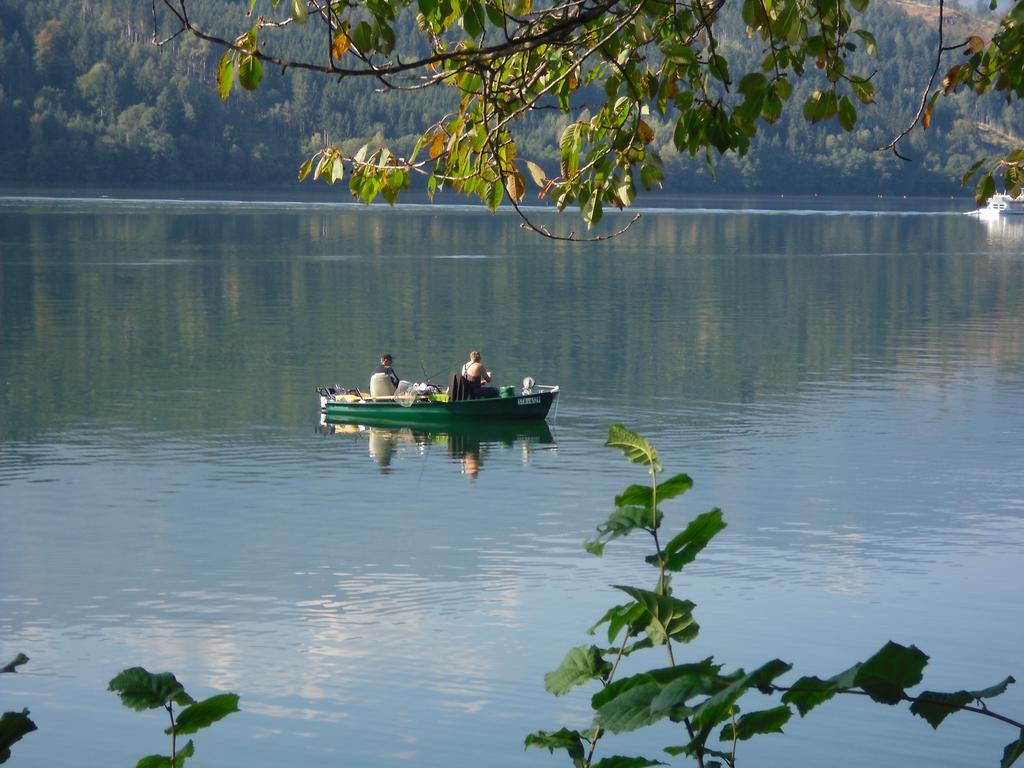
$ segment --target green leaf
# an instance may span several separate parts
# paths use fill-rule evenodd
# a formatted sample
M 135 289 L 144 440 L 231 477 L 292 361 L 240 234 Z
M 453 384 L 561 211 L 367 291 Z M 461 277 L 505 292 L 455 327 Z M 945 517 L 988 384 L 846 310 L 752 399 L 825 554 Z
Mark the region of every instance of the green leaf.
M 663 549 L 663 555 L 666 570 L 677 572 L 694 560 L 699 553 L 705 548 L 712 538 L 727 527 L 720 509 L 716 508 L 700 515 L 689 523 L 685 529 L 666 543 Z
M 636 730 L 664 719 L 667 715 L 667 710 L 655 711 L 651 704 L 661 692 L 663 683 L 659 678 L 665 678 L 668 672 L 676 672 L 674 668 L 670 670 L 655 671 L 616 680 L 592 698 L 592 706 L 596 713 L 596 721 L 603 728 L 613 733 L 619 733 Z
M 175 730 L 178 735 L 188 735 L 208 726 L 234 712 L 239 711 L 238 705 L 239 695 L 232 693 L 217 695 L 191 705 L 181 711 L 176 718 L 176 726 Z M 164 732 L 169 735 L 172 729 L 168 728 Z
M 866 11 L 869 4 L 869 0 L 851 0 L 851 4 L 854 9 L 863 14 Z
M 629 461 L 650 467 L 652 472 L 663 471 L 659 455 L 652 445 L 643 437 L 619 424 L 614 424 L 609 427 L 608 438 L 604 446 L 608 447 L 619 448 Z
M 484 24 L 484 18 L 483 9 L 478 2 L 471 0 L 464 5 L 466 9 L 462 19 L 462 27 L 470 38 L 478 38 L 483 34 Z
M 110 681 L 108 690 L 117 693 L 125 706 L 140 711 L 168 705 L 172 701 L 182 706 L 187 706 L 194 702 L 171 672 L 153 674 L 141 667 L 135 667 L 123 671 Z
M 1000 764 L 1000 768 L 1009 768 L 1024 752 L 1024 729 L 1022 728 L 1020 736 L 1016 741 L 1012 742 L 1005 747 L 1002 759 Z
M 360 21 L 351 32 L 350 37 L 351 42 L 356 46 L 360 53 L 366 54 L 372 49 L 373 31 L 369 24 L 365 21 Z
M 724 690 L 743 674 L 722 675 L 720 665 L 714 665 L 710 658 L 696 664 L 678 666 L 673 669 L 688 668 L 685 674 L 681 674 L 665 684 L 660 692 L 651 703 L 652 713 L 673 713 L 689 715 L 693 711 L 689 704 L 690 700 L 698 696 L 710 697 Z
M 814 91 L 805 101 L 803 109 L 803 115 L 805 119 L 812 123 L 816 123 L 826 119 L 831 116 L 830 111 L 834 114 L 835 110 L 830 108 L 835 101 L 835 96 L 833 91 Z
M 506 18 L 500 9 L 491 3 L 486 3 L 484 9 L 492 25 L 499 28 L 503 27 L 506 20 Z
M 579 166 L 579 155 L 582 145 L 582 137 L 583 127 L 582 123 L 577 122 L 568 124 L 563 131 L 560 138 L 561 173 L 566 180 L 575 174 Z
M 136 764 L 135 768 L 181 768 L 186 759 L 194 755 L 194 744 L 190 739 L 181 750 L 177 751 L 173 764 L 169 756 L 161 755 L 151 755 L 143 758 Z
M 762 105 L 760 115 L 768 124 L 774 124 L 781 117 L 782 111 L 782 101 L 776 93 L 772 92 L 767 94 Z
M 782 702 L 796 706 L 801 716 L 804 716 L 815 707 L 829 700 L 837 693 L 854 687 L 854 680 L 862 665 L 859 663 L 846 670 L 826 680 L 811 676 L 805 676 L 796 681 L 787 692 L 782 695 Z
M 626 657 L 637 651 L 654 647 L 649 638 L 645 637 L 635 642 L 618 647 L 613 647 L 605 650 L 605 653 L 611 655 L 616 654 L 621 652 L 622 657 Z
M 984 157 L 982 159 L 975 162 L 962 177 L 961 186 L 965 186 L 967 183 L 986 161 Z
M 29 657 L 19 652 L 13 660 L 8 663 L 2 668 L 0 668 L 0 673 L 16 673 L 16 668 L 23 665 L 29 661 Z
M 262 77 L 262 64 L 260 60 L 254 56 L 246 54 L 240 54 L 238 57 L 237 69 L 239 84 L 247 90 L 251 91 L 256 89 L 260 84 Z
M 597 762 L 592 764 L 592 768 L 647 768 L 650 766 L 665 765 L 665 763 L 658 761 L 640 757 L 626 757 L 617 755 L 601 759 Z
M 932 727 L 937 729 L 944 719 L 950 715 L 960 711 L 962 707 L 970 703 L 974 698 L 969 692 L 963 691 L 952 693 L 945 693 L 926 691 L 921 693 L 911 705 L 909 710 L 914 714 L 926 719 Z
M 776 20 L 771 23 L 771 28 L 774 34 L 787 40 L 791 45 L 795 43 L 797 39 L 801 28 L 800 23 L 800 3 L 791 1 L 783 4 L 783 7 Z
M 865 42 L 865 50 L 867 54 L 874 55 L 877 50 L 877 44 L 875 38 L 868 30 L 859 29 L 854 32 Z
M 756 670 L 737 679 L 696 708 L 691 720 L 694 730 L 698 731 L 712 727 L 731 715 L 735 702 L 752 687 L 762 689 L 770 685 L 773 680 L 791 669 L 792 665 L 777 659 L 763 665 Z
M 393 50 L 396 42 L 396 37 L 392 28 L 386 24 L 379 23 L 377 26 L 377 49 L 388 56 Z
M 874 86 L 868 81 L 862 78 L 855 78 L 851 77 L 850 82 L 856 96 L 860 102 L 868 104 L 875 102 L 875 93 Z
M 730 81 L 728 66 L 727 60 L 722 55 L 714 54 L 709 58 L 708 65 L 708 70 L 712 76 L 722 82 L 727 83 Z
M 551 754 L 556 749 L 565 749 L 575 766 L 581 766 L 585 763 L 584 749 L 581 736 L 578 731 L 563 728 L 556 732 L 538 731 L 527 736 L 524 742 L 524 748 L 535 747 L 548 749 Z
M 636 192 L 631 173 L 628 173 L 618 184 L 616 191 L 616 197 L 622 206 L 631 206 L 635 200 Z
M 684 755 L 690 757 L 695 757 L 699 746 L 706 768 L 722 768 L 723 765 L 728 765 L 735 760 L 732 752 L 725 752 L 708 748 L 704 745 L 691 742 L 690 744 L 683 746 L 666 747 L 663 751 L 673 756 Z M 707 762 L 710 757 L 719 758 L 722 762 L 717 761 L 711 762 Z M 695 738 L 695 742 L 699 741 Z
M 687 65 L 694 63 L 697 57 L 695 53 L 691 47 L 683 42 L 679 42 L 678 38 L 674 38 L 676 41 L 662 48 L 666 59 L 676 64 Z
M 782 733 L 782 726 L 786 724 L 792 716 L 792 712 L 789 707 L 783 705 L 772 709 L 752 712 L 741 716 L 735 724 L 730 723 L 725 726 L 721 732 L 720 737 L 721 741 L 747 740 L 756 735 L 771 733 Z
M 995 182 L 991 172 L 987 172 L 981 178 L 976 186 L 975 195 L 975 203 L 980 206 L 986 203 L 995 193 Z
M 644 608 L 648 616 L 646 631 L 652 643 L 656 645 L 663 645 L 670 639 L 688 643 L 696 637 L 699 627 L 691 614 L 695 605 L 691 602 L 628 586 L 614 585 L 618 589 L 627 593 Z
M 656 186 L 660 186 L 660 181 L 664 178 L 664 174 L 658 166 L 653 164 L 645 164 L 641 166 L 641 183 L 645 189 L 649 190 Z M 659 465 L 658 472 L 662 468 Z
M 773 82 L 773 89 L 782 101 L 788 101 L 792 94 L 792 84 L 787 79 L 780 77 Z
M 603 659 L 600 650 L 596 647 L 591 645 L 572 648 L 566 655 L 558 669 L 546 674 L 544 678 L 546 690 L 556 696 L 564 695 L 575 687 L 596 679 L 602 680 L 606 679 L 612 668 L 611 664 Z
M 225 102 L 229 95 L 233 85 L 235 68 L 234 51 L 228 50 L 221 56 L 218 67 L 216 78 L 220 99 Z
M 905 647 L 891 641 L 861 665 L 853 682 L 865 691 L 877 703 L 896 704 L 904 698 L 906 688 L 914 686 L 921 681 L 923 671 L 929 657 L 914 646 Z
M 177 751 L 173 765 L 173 768 L 181 768 L 187 758 L 194 756 L 195 750 L 194 745 L 192 740 L 189 740 L 183 747 Z
M 767 85 L 767 78 L 762 74 L 755 71 L 744 76 L 740 81 L 738 88 L 739 92 L 748 97 L 765 89 Z
M 693 487 L 693 480 L 687 474 L 678 474 L 656 486 L 656 494 L 659 501 L 664 501 L 682 495 Z M 615 506 L 638 505 L 650 508 L 653 503 L 653 495 L 651 486 L 633 484 L 620 495 L 615 498 Z
M 485 201 L 491 211 L 496 211 L 503 199 L 505 193 L 504 184 L 499 179 L 490 184 L 486 191 Z
M 308 20 L 308 9 L 306 4 L 306 0 L 292 0 L 291 5 L 291 17 L 295 23 L 302 25 L 306 24 Z
M 595 540 L 585 540 L 582 545 L 584 550 L 591 554 L 599 557 L 603 555 L 605 544 L 602 542 Z
M 312 167 L 313 158 L 309 158 L 300 166 L 298 174 L 298 180 L 301 182 L 305 180 L 309 175 L 311 171 Z
M 725 687 L 718 678 L 721 667 L 706 659 L 701 662 L 654 670 L 614 681 L 592 697 L 591 704 L 597 715 L 597 724 L 613 733 L 631 731 L 654 723 L 669 716 L 685 715 L 685 702 L 697 695 L 710 696 Z
M 632 506 L 620 508 L 614 511 L 605 522 L 598 526 L 597 530 L 599 535 L 597 539 L 584 542 L 584 548 L 593 554 L 599 555 L 603 554 L 604 545 L 611 540 L 626 536 L 637 530 L 653 530 L 660 526 L 662 518 L 660 511 L 653 515 L 649 507 Z
M 647 485 L 632 484 L 625 489 L 622 494 L 616 496 L 614 502 L 617 507 L 637 506 L 651 508 L 653 496 L 651 487 Z
M 585 201 L 582 207 L 582 215 L 587 224 L 589 229 L 598 224 L 603 216 L 600 194 L 593 193 Z
M 853 103 L 848 97 L 844 95 L 839 102 L 838 113 L 840 126 L 846 131 L 852 131 L 855 125 L 857 117 L 857 112 Z
M 0 715 L 0 763 L 4 762 L 11 756 L 10 747 L 25 735 L 38 729 L 29 716 L 29 709 L 23 709 L 20 713 L 12 712 L 6 712 Z
M 631 628 L 640 623 L 646 615 L 646 609 L 638 603 L 632 602 L 627 604 L 614 606 L 607 611 L 597 622 L 587 630 L 588 634 L 594 634 L 597 628 L 605 623 L 609 623 L 608 634 L 608 642 L 615 642 L 618 635 L 624 626 Z

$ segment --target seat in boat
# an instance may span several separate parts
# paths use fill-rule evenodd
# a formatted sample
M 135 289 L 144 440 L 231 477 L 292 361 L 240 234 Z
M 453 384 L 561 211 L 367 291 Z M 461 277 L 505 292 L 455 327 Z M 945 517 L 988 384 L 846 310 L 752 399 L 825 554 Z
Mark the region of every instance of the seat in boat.
M 449 379 L 449 385 L 448 389 L 449 401 L 472 400 L 474 396 L 472 386 L 465 377 L 458 373 L 451 373 Z
M 387 373 L 379 372 L 372 375 L 370 379 L 370 394 L 371 398 L 375 399 L 394 396 L 396 388 Z

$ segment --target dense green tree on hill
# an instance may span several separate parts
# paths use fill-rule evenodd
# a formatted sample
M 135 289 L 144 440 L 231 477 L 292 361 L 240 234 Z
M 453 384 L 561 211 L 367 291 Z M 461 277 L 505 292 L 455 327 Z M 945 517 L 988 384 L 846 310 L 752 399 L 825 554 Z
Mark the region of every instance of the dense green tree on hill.
M 848 135 L 857 127 L 858 106 L 875 104 L 877 67 L 866 58 L 876 54 L 877 42 L 864 15 L 869 0 L 695 0 L 669 3 L 662 0 L 558 0 L 538 6 L 527 0 L 372 0 L 356 3 L 310 0 L 250 0 L 246 28 L 236 36 L 218 32 L 221 17 L 196 18 L 188 0 L 162 0 L 163 20 L 154 19 L 154 39 L 174 40 L 183 31 L 224 48 L 216 76 L 221 97 L 226 100 L 235 83 L 252 92 L 262 83 L 264 65 L 305 70 L 343 79 L 371 80 L 384 91 L 450 89 L 459 97 L 458 107 L 436 113 L 409 151 L 374 140 L 352 154 L 343 146 L 326 144 L 304 163 L 299 174 L 336 182 L 348 172 L 352 194 L 368 202 L 381 195 L 391 203 L 417 173 L 427 177 L 428 191 L 446 187 L 478 197 L 494 210 L 506 198 L 533 228 L 521 209 L 528 175 L 559 210 L 574 202 L 589 227 L 601 220 L 604 206 L 631 206 L 639 184 L 649 189 L 665 178 L 662 146 L 704 161 L 712 173 L 720 156 L 746 157 L 760 128 L 778 123 L 786 104 L 799 104 L 806 124 L 835 122 Z M 922 93 L 912 122 L 886 145 L 903 160 L 915 126 L 932 127 L 936 100 L 964 86 L 981 94 L 996 90 L 1010 97 L 1024 95 L 1024 0 L 1008 11 L 988 45 L 980 35 L 957 29 L 952 45 L 946 36 L 949 19 L 941 0 L 935 15 L 935 39 L 924 44 L 935 62 L 923 86 L 911 87 L 903 101 Z M 551 110 L 566 120 L 558 132 L 558 170 L 523 156 L 521 131 L 537 110 Z M 1024 146 L 1007 153 L 996 165 L 1008 190 L 1020 192 Z M 811 156 L 811 172 L 848 143 L 818 135 L 800 143 Z M 936 88 L 944 58 L 958 52 L 971 58 L 950 68 Z M 995 191 L 991 169 L 978 186 L 979 201 Z M 900 60 L 910 46 L 896 29 L 894 60 Z M 292 53 L 296 40 L 312 47 L 312 53 Z M 415 14 L 416 34 L 408 34 L 408 20 Z M 791 122 L 789 139 L 803 132 Z M 983 157 L 966 177 L 986 164 Z
M 153 46 L 151 4 L 142 0 L 79 0 L 61 5 L 0 0 L 0 130 L 0 183 L 37 186 L 232 186 L 294 183 L 295 169 L 307 158 L 327 148 L 351 160 L 369 143 L 353 189 L 366 197 L 375 190 L 368 168 L 398 187 L 417 182 L 408 159 L 420 143 L 419 163 L 437 148 L 438 119 L 448 116 L 438 161 L 446 164 L 462 93 L 457 86 L 390 92 L 379 79 L 355 76 L 339 79 L 296 68 L 265 67 L 258 91 L 236 93 L 222 105 L 215 83 L 223 48 L 184 34 L 165 46 Z M 760 69 L 768 49 L 737 9 L 717 4 L 712 26 L 716 51 L 729 65 L 728 87 L 705 70 L 711 39 L 697 33 L 691 44 L 700 87 L 707 86 L 708 104 L 723 103 L 715 121 L 700 123 L 680 142 L 678 102 L 694 91 L 675 85 L 675 95 L 636 93 L 605 56 L 578 69 L 567 113 L 555 91 L 573 80 L 567 76 L 514 125 L 514 173 L 487 181 L 459 181 L 453 168 L 422 166 L 422 186 L 435 169 L 435 183 L 481 194 L 489 201 L 523 192 L 532 173 L 524 158 L 538 165 L 550 200 L 582 202 L 591 219 L 606 205 L 626 202 L 643 181 L 681 191 L 956 193 L 961 173 L 980 155 L 1004 156 L 1019 138 L 1020 105 L 960 94 L 932 113 L 928 133 L 912 132 L 899 147 L 915 161 L 907 164 L 872 149 L 886 142 L 917 108 L 936 48 L 935 7 L 883 0 L 867 9 L 855 26 L 876 30 L 877 54 L 867 58 L 868 39 L 852 36 L 857 50 L 840 49 L 844 71 L 834 85 L 859 111 L 852 132 L 835 123 L 849 111 L 839 95 L 833 117 L 810 126 L 801 114 L 808 97 L 833 87 L 817 56 L 806 60 L 807 77 L 783 76 L 793 89 L 773 124 L 779 81 L 764 90 L 755 76 L 741 90 L 742 74 Z M 260 28 L 259 54 L 315 62 L 324 52 L 324 26 L 290 22 L 291 8 L 259 0 L 249 25 L 262 13 L 285 23 L 283 29 Z M 433 51 L 410 7 L 388 22 L 397 40 L 389 58 L 405 62 Z M 248 3 L 239 0 L 204 0 L 194 21 L 228 40 Z M 587 168 L 587 150 L 624 141 L 629 151 L 615 150 L 609 181 L 583 175 L 570 184 L 564 177 L 579 141 L 578 170 Z M 627 72 L 643 74 L 642 89 L 654 87 L 654 74 L 673 61 L 655 50 L 638 50 L 635 63 L 620 51 Z M 613 85 L 627 121 L 601 139 L 594 128 Z M 969 39 L 968 31 L 994 21 L 946 11 L 946 38 Z M 871 77 L 875 103 L 862 106 L 852 85 L 868 95 L 867 85 L 849 79 L 855 70 Z M 450 48 L 465 32 L 465 19 L 435 43 Z M 368 158 L 379 164 L 382 145 L 392 153 L 384 169 L 365 165 Z M 721 154 L 711 140 L 749 143 Z M 351 11 L 368 24 L 373 17 L 365 6 Z M 349 26 L 353 41 L 366 30 L 357 23 Z M 763 109 L 752 121 L 745 119 L 759 100 Z M 351 43 L 339 62 L 357 59 Z M 712 158 L 718 171 L 713 179 L 703 153 Z M 451 79 L 444 69 L 419 74 Z M 495 41 L 495 29 L 487 19 L 488 41 Z M 160 32 L 174 31 L 165 14 Z M 607 19 L 626 11 L 611 5 Z M 668 49 L 680 61 L 692 54 Z M 470 141 L 466 155 L 480 159 Z

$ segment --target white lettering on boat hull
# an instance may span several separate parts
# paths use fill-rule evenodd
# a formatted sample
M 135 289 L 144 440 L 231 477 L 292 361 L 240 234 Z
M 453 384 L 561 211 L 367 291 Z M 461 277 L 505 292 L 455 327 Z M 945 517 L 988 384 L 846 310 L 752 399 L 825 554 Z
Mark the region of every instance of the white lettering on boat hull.
M 522 397 L 517 399 L 517 404 L 518 406 L 539 404 L 542 401 L 540 397 L 535 396 L 533 397 Z

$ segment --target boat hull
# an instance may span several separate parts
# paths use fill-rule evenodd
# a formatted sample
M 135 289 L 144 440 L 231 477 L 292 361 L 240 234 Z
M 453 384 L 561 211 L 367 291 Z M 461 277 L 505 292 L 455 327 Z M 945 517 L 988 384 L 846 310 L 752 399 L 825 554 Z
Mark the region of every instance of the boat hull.
M 411 406 L 404 406 L 394 401 L 379 401 L 365 400 L 357 402 L 327 401 L 322 408 L 328 421 L 359 424 L 432 425 L 458 425 L 478 423 L 533 421 L 544 419 L 558 396 L 558 390 L 554 389 L 521 395 L 446 402 L 416 401 Z

